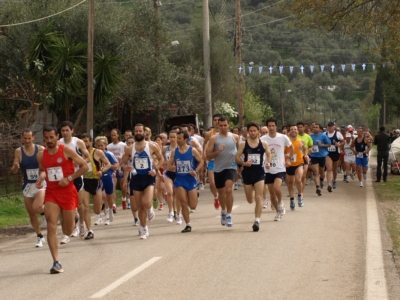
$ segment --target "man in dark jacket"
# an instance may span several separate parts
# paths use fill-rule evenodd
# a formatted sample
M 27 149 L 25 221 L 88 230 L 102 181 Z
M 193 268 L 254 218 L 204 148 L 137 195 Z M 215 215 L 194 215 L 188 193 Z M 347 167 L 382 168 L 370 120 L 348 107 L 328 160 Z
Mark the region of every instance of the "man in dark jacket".
M 377 178 L 375 182 L 380 182 L 382 173 L 382 162 L 383 164 L 383 181 L 386 182 L 387 180 L 388 160 L 390 145 L 390 138 L 389 134 L 385 133 L 385 128 L 386 127 L 382 126 L 379 128 L 379 132 L 375 135 L 374 141 L 374 145 L 377 145 L 378 154 L 377 157 L 377 169 L 376 176 Z

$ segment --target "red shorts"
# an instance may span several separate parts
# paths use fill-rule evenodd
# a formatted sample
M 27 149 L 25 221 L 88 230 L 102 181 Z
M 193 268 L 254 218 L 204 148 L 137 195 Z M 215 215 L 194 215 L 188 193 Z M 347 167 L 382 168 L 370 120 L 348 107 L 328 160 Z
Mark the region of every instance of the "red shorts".
M 164 173 L 164 169 L 163 168 L 159 168 L 160 173 L 163 174 Z
M 341 152 L 340 155 L 340 160 L 343 160 L 344 158 L 344 152 Z
M 57 189 L 56 190 L 47 188 L 45 193 L 45 197 L 44 202 L 51 202 L 55 203 L 60 206 L 61 209 L 66 210 L 75 210 L 78 206 L 79 202 L 78 198 L 78 194 L 73 184 L 71 184 L 64 188 L 61 187 Z

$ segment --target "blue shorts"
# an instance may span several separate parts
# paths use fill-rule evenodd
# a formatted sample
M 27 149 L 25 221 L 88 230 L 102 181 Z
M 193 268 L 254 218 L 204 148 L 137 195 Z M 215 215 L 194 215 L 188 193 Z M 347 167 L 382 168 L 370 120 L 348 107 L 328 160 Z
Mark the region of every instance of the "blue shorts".
M 185 189 L 186 191 L 190 191 L 197 188 L 198 182 L 198 181 L 197 177 L 193 177 L 192 175 L 188 174 L 186 175 L 180 176 L 176 176 L 176 178 L 174 182 L 174 187 L 176 188 L 181 187 Z
M 114 186 L 112 178 L 113 177 L 109 174 L 104 174 L 101 179 L 103 183 L 103 189 L 104 189 L 106 194 L 109 195 L 113 194 L 114 190 Z
M 176 177 L 176 173 L 174 172 L 168 171 L 164 171 L 164 177 L 171 179 L 173 181 L 175 181 Z
M 362 166 L 364 168 L 368 167 L 368 157 L 362 157 L 364 158 L 356 157 L 356 166 Z
M 122 171 L 121 175 L 122 174 L 121 176 L 119 170 L 116 171 L 116 177 L 117 179 L 121 179 L 124 178 L 124 173 L 123 169 L 121 169 Z
M 133 175 L 130 181 L 130 185 L 131 191 L 137 191 L 141 192 L 145 190 L 147 187 L 156 185 L 155 184 L 155 179 L 157 178 L 150 175 L 142 175 L 138 174 L 134 176 Z
M 212 161 L 208 161 L 208 166 L 207 164 L 208 170 L 209 171 L 214 171 L 214 160 L 210 160 Z

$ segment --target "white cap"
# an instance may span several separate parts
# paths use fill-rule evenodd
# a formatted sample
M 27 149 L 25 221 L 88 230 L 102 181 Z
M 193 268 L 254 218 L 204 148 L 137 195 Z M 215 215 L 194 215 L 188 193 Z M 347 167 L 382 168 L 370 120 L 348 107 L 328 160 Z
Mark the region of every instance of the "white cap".
M 346 133 L 346 138 L 349 137 L 351 138 L 352 136 L 352 134 L 350 133 Z
M 348 125 L 347 128 L 353 128 L 352 125 Z

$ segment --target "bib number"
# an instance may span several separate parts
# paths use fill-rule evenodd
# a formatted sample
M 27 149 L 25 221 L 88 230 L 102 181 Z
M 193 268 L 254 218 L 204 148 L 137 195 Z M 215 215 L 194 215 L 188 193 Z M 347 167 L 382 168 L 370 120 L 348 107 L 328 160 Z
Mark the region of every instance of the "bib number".
M 170 151 L 166 151 L 165 154 L 166 161 L 169 161 L 171 154 L 171 152 Z
M 191 165 L 189 160 L 185 160 L 183 161 L 176 161 L 176 165 L 177 167 L 176 171 L 177 173 L 186 174 L 190 173 L 191 169 Z
M 52 168 L 48 168 L 47 170 L 48 176 L 48 180 L 51 182 L 57 181 L 61 181 L 64 177 L 64 176 L 63 172 L 62 167 L 56 167 Z
M 272 159 L 271 164 L 271 168 L 274 168 L 278 167 L 278 161 L 279 163 L 278 159 Z
M 364 153 L 360 152 L 358 153 L 357 154 L 358 159 L 359 158 L 363 158 L 364 157 Z
M 37 180 L 39 177 L 39 169 L 27 169 L 26 171 L 27 179 L 30 180 Z
M 297 158 L 297 154 L 293 154 L 293 155 L 290 160 L 292 162 L 296 162 Z
M 252 165 L 260 165 L 260 154 L 248 154 L 248 161 L 251 161 L 252 163 Z
M 149 166 L 147 158 L 135 158 L 135 168 L 140 170 L 144 170 L 149 169 Z
M 313 145 L 312 150 L 312 152 L 316 153 L 314 152 L 319 152 L 319 146 L 317 145 Z
M 330 152 L 335 152 L 336 151 L 336 147 L 337 146 L 333 145 L 329 147 L 328 150 Z
M 347 151 L 346 152 L 346 156 L 353 156 L 354 155 L 353 151 L 349 150 Z

